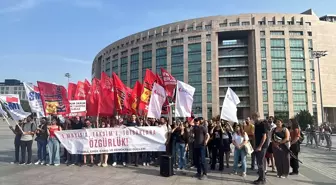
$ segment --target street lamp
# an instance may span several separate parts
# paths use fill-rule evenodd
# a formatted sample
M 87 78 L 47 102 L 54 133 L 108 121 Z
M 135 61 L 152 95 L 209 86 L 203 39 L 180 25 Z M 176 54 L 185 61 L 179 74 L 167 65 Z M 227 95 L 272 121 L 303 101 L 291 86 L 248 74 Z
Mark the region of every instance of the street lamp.
M 71 74 L 69 73 L 65 73 L 65 77 L 68 78 L 68 84 L 71 77 Z
M 325 122 L 324 115 L 324 110 L 322 96 L 322 90 L 320 69 L 320 58 L 323 57 L 327 56 L 328 52 L 326 51 L 313 51 L 313 57 L 317 59 L 318 65 L 318 69 L 319 81 L 320 95 L 321 109 L 322 119 L 322 123 Z

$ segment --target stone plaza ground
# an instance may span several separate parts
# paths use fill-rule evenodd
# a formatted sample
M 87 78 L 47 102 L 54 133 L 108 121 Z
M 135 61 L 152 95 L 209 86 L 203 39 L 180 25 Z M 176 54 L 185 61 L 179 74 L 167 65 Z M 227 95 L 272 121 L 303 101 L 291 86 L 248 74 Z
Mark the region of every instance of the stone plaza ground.
M 14 136 L 8 128 L 6 124 L 0 121 L 0 185 L 78 185 L 105 185 L 109 184 L 114 185 L 185 185 L 197 184 L 218 185 L 232 185 L 251 184 L 257 177 L 256 171 L 248 170 L 246 178 L 236 175 L 229 175 L 233 168 L 226 169 L 221 173 L 217 171 L 209 172 L 207 180 L 201 181 L 193 177 L 195 170 L 186 171 L 186 173 L 176 173 L 178 174 L 168 178 L 159 176 L 159 168 L 154 166 L 146 167 L 141 166 L 137 167 L 132 166 L 126 167 L 114 167 L 110 166 L 105 168 L 95 166 L 89 167 L 67 166 L 63 164 L 57 167 L 51 166 L 34 166 L 36 165 L 27 166 L 11 165 L 10 163 L 13 159 L 13 140 Z M 286 179 L 281 179 L 277 178 L 275 173 L 267 173 L 267 184 L 274 185 L 336 185 L 336 151 L 329 152 L 322 148 L 317 149 L 306 147 L 302 147 L 302 151 L 300 157 L 304 164 L 300 168 L 300 175 L 296 176 L 290 176 Z M 36 154 L 36 142 L 34 143 L 34 154 Z M 36 155 L 32 156 L 36 160 Z

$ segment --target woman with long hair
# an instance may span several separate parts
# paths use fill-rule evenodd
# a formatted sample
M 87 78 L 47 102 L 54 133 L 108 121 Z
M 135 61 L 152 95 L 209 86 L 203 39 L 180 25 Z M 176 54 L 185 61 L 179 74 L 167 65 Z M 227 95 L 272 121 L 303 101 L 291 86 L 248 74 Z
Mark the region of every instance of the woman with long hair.
M 49 162 L 50 163 L 45 165 L 49 166 L 50 165 L 59 166 L 60 164 L 60 144 L 57 138 L 56 137 L 55 132 L 59 131 L 63 131 L 61 127 L 57 125 L 57 119 L 55 118 L 53 118 L 51 123 L 52 124 L 47 126 L 48 130 L 48 136 L 49 134 L 48 143 Z
M 187 131 L 183 122 L 179 122 L 181 123 L 178 123 L 176 130 L 175 128 L 173 134 L 175 135 L 176 139 L 176 149 L 177 155 L 178 169 L 181 170 L 185 169 L 186 165 L 186 152 L 188 149 L 188 142 L 189 136 Z
M 106 167 L 109 165 L 107 163 L 109 154 L 108 153 L 104 153 L 100 155 L 100 161 L 97 165 L 99 166 Z M 108 123 L 107 125 L 105 120 L 102 120 L 99 128 L 108 128 L 111 126 L 109 125 Z
M 233 174 L 237 174 L 238 164 L 239 157 L 241 157 L 242 167 L 242 176 L 245 177 L 246 175 L 246 156 L 247 154 L 244 147 L 247 143 L 249 139 L 247 134 L 244 131 L 243 126 L 241 123 L 240 125 L 236 125 L 234 134 L 233 134 L 232 138 L 232 142 L 235 147 L 234 152 L 234 159 Z
M 280 178 L 285 178 L 287 177 L 289 173 L 290 161 L 290 156 L 288 151 L 289 149 L 289 142 L 290 134 L 287 128 L 283 127 L 283 123 L 282 120 L 277 120 L 276 123 L 276 128 L 273 129 L 272 134 L 272 145 L 273 155 L 275 160 L 275 164 L 277 169 L 277 176 Z
M 300 137 L 300 128 L 298 123 L 295 119 L 291 119 L 290 122 L 291 126 L 290 131 L 290 138 L 291 144 L 290 149 L 295 156 L 297 158 L 298 158 L 298 154 L 300 151 L 300 145 L 299 141 Z M 290 175 L 298 175 L 299 171 L 298 172 L 299 167 L 299 163 L 297 159 L 294 159 L 293 156 L 290 160 L 290 165 L 292 168 L 292 173 L 291 171 Z

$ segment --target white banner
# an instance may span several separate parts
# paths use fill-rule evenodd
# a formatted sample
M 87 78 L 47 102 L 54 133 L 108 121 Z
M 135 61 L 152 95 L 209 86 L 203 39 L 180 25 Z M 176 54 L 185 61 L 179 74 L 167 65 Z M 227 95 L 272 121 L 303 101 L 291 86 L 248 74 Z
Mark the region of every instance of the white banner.
M 70 112 L 72 113 L 85 112 L 86 110 L 86 100 L 71 100 L 69 101 L 70 103 Z
M 8 94 L 6 95 L 0 95 L 0 100 L 4 105 L 7 110 L 13 119 L 14 120 L 16 121 L 24 119 L 30 115 L 32 113 L 25 112 L 22 108 L 21 104 L 20 103 L 19 95 L 13 94 Z
M 28 98 L 29 106 L 30 104 L 31 111 L 36 113 L 38 118 L 46 116 L 44 114 L 44 112 L 43 105 L 41 97 L 39 91 L 38 92 L 37 87 L 35 87 L 31 84 L 27 83 L 24 82 L 25 91 Z
M 150 118 L 155 118 L 159 119 L 161 117 L 162 107 L 166 99 L 166 92 L 164 88 L 158 84 L 154 82 L 152 92 L 149 104 L 147 117 Z
M 166 139 L 165 137 L 166 131 L 163 127 L 135 127 L 113 128 L 84 129 L 78 130 L 71 130 L 59 131 L 55 133 L 57 137 L 63 146 L 72 154 L 92 154 L 109 153 L 132 152 L 140 152 L 161 151 L 165 151 L 166 149 L 165 145 Z
M 228 88 L 226 94 L 225 98 L 223 102 L 221 113 L 221 119 L 232 122 L 234 122 L 238 123 L 237 112 L 237 106 L 240 102 L 239 98 L 231 88 Z
M 176 94 L 176 102 L 175 113 L 175 117 L 191 117 L 192 107 L 193 101 L 193 97 L 195 90 L 195 88 L 191 86 L 190 85 L 180 81 L 177 81 Z

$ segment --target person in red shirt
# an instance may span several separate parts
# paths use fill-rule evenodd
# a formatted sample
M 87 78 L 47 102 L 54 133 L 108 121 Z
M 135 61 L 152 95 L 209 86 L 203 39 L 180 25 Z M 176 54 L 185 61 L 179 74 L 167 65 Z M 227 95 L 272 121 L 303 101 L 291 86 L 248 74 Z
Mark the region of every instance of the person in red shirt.
M 61 127 L 57 125 L 57 119 L 55 118 L 53 118 L 51 123 L 52 124 L 47 126 L 48 130 L 49 139 L 48 140 L 48 144 L 49 160 L 49 164 L 47 164 L 47 166 L 51 165 L 58 166 L 60 165 L 60 144 L 55 134 L 55 132 L 63 130 L 62 129 Z

